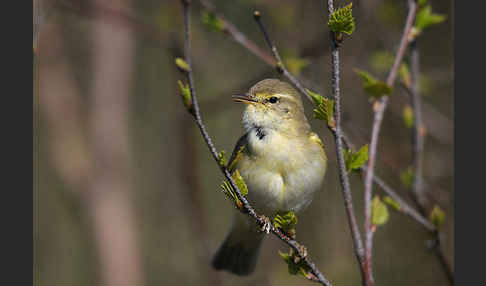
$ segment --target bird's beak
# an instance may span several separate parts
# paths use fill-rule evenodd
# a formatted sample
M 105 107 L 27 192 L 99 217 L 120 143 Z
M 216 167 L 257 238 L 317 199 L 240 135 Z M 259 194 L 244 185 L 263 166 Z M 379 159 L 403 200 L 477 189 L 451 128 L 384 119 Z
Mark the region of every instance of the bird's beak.
M 244 103 L 247 104 L 252 104 L 259 103 L 259 102 L 251 98 L 246 94 L 244 95 L 233 95 L 232 97 L 233 101 L 238 102 Z

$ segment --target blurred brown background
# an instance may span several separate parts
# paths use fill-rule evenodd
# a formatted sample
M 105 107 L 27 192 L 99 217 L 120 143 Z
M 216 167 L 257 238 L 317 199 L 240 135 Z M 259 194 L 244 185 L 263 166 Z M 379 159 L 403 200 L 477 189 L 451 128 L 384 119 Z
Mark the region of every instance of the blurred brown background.
M 276 251 L 288 249 L 282 242 L 270 235 L 266 241 L 255 274 L 244 278 L 212 271 L 209 260 L 225 236 L 234 210 L 219 189 L 222 178 L 191 117 L 185 110 L 179 97 L 177 80 L 183 78 L 174 66 L 174 58 L 183 56 L 183 21 L 180 1 L 129 0 L 89 1 L 34 0 L 34 125 L 34 285 L 267 285 L 303 285 L 311 282 L 290 274 Z M 422 73 L 420 83 L 427 134 L 424 158 L 424 175 L 429 198 L 446 212 L 446 221 L 442 228 L 443 250 L 452 265 L 454 251 L 453 142 L 453 1 L 430 0 L 434 11 L 448 16 L 445 22 L 426 30 L 419 40 Z M 195 0 L 191 6 L 194 74 L 203 119 L 218 148 L 230 153 L 243 130 L 240 121 L 243 106 L 231 103 L 230 95 L 245 91 L 260 79 L 279 76 L 274 70 L 222 33 L 213 31 L 201 22 L 201 5 Z M 330 93 L 330 64 L 326 6 L 317 1 L 212 0 L 217 10 L 266 51 L 266 46 L 251 13 L 256 7 L 261 11 L 268 28 L 284 59 L 305 58 L 311 63 L 299 72 L 306 86 L 325 95 Z M 395 54 L 408 8 L 405 0 L 352 1 L 357 26 L 354 34 L 346 39 L 341 50 L 341 81 L 344 115 L 343 127 L 354 143 L 360 146 L 369 142 L 373 112 L 354 68 L 364 69 L 384 80 L 387 74 L 385 51 Z M 314 129 L 324 141 L 330 161 L 325 186 L 308 209 L 300 215 L 297 228 L 298 240 L 306 245 L 312 258 L 323 273 L 334 285 L 360 285 L 360 275 L 354 254 L 339 184 L 332 136 L 321 121 L 311 120 Z M 447 280 L 436 257 L 426 248 L 431 237 L 423 228 L 404 215 L 391 211 L 390 221 L 376 231 L 374 246 L 374 274 L 377 285 L 447 285 Z M 409 99 L 407 93 L 396 84 L 384 122 L 379 144 L 377 173 L 408 199 L 407 193 L 400 180 L 400 174 L 411 164 L 412 132 L 403 122 L 402 112 Z M 363 182 L 358 174 L 352 174 L 351 184 L 359 225 L 363 224 Z M 312 119 L 311 107 L 306 100 L 307 116 Z M 382 191 L 375 185 L 374 192 L 381 195 Z M 338 7 L 349 1 L 335 1 Z

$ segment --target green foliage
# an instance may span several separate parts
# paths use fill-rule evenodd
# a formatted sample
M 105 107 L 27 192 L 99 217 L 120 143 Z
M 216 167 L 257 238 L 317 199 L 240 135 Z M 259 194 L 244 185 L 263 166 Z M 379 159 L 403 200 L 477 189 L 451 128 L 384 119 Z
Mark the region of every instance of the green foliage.
M 401 208 L 399 203 L 391 198 L 392 197 L 386 196 L 383 199 L 383 201 L 394 209 L 398 211 L 400 211 Z
M 389 70 L 393 65 L 394 61 L 394 57 L 390 52 L 386 51 L 376 51 L 371 54 L 370 58 L 369 63 L 373 69 L 380 72 L 384 72 Z
M 410 88 L 411 86 L 411 77 L 408 65 L 404 63 L 402 63 L 399 69 L 399 74 L 403 84 L 407 87 Z
M 412 166 L 409 166 L 406 170 L 400 173 L 400 179 L 402 183 L 406 188 L 410 188 L 412 185 L 414 178 L 413 170 Z
M 175 59 L 175 63 L 179 70 L 183 72 L 188 72 L 190 69 L 188 63 L 183 59 L 178 57 L 176 58 Z
M 377 226 L 385 224 L 388 221 L 389 215 L 387 207 L 380 199 L 379 196 L 375 196 L 371 203 L 371 222 L 373 225 L 377 225 Z
M 432 10 L 431 5 L 423 6 L 426 3 L 422 3 L 422 6 L 417 13 L 415 20 L 415 24 L 411 32 L 410 38 L 413 39 L 422 33 L 425 28 L 441 23 L 447 19 L 445 15 L 433 13 Z M 420 7 L 420 2 L 419 5 Z
M 352 2 L 350 4 L 344 7 L 336 9 L 330 16 L 328 23 L 329 28 L 339 37 L 340 34 L 343 33 L 350 35 L 354 32 L 355 26 L 354 18 L 352 14 Z
M 289 71 L 293 74 L 298 75 L 300 74 L 302 70 L 310 64 L 310 60 L 303 58 L 291 57 L 287 57 L 284 59 L 285 65 Z
M 201 15 L 201 19 L 202 23 L 208 26 L 211 30 L 216 31 L 223 31 L 225 25 L 223 21 L 214 14 L 216 13 L 206 11 L 202 11 Z
M 178 83 L 181 94 L 181 97 L 183 101 L 184 105 L 188 111 L 192 113 L 192 99 L 191 97 L 190 88 L 188 84 L 184 84 L 182 81 L 178 80 Z
M 410 128 L 413 126 L 414 120 L 413 111 L 410 105 L 406 105 L 403 110 L 403 119 L 406 126 L 406 127 Z
M 218 161 L 219 165 L 223 167 L 226 166 L 227 163 L 225 151 L 223 149 L 218 155 Z
M 384 82 L 377 79 L 368 73 L 368 72 L 357 69 L 354 69 L 357 74 L 360 75 L 363 81 L 363 85 L 365 92 L 366 92 L 370 95 L 372 99 L 377 99 L 392 92 L 392 88 L 389 86 Z
M 295 226 L 297 223 L 297 216 L 291 211 L 290 211 L 282 215 L 278 214 L 277 214 L 273 220 L 273 222 L 274 226 L 281 229 L 292 237 L 296 236 L 295 235 Z
M 329 127 L 334 128 L 335 124 L 335 121 L 333 116 L 334 114 L 334 100 L 323 97 L 318 94 L 313 92 L 308 89 L 306 89 L 307 91 L 313 99 L 316 105 L 316 107 L 313 111 L 313 117 L 317 119 L 326 120 L 326 123 L 327 121 Z
M 239 199 L 235 191 L 229 182 L 225 180 L 220 186 L 221 187 L 223 192 L 228 198 L 234 202 L 237 207 L 237 208 L 241 209 L 243 205 L 242 203 Z M 241 176 L 238 170 L 235 170 L 232 175 L 232 177 L 236 184 L 242 195 L 245 196 L 249 193 L 248 192 L 247 186 L 244 180 Z
M 297 275 L 298 274 L 307 277 L 308 273 L 311 269 L 306 265 L 304 260 L 300 259 L 298 256 L 294 255 L 292 251 L 288 253 L 284 253 L 279 251 L 279 254 L 286 263 L 287 263 L 288 267 L 289 274 L 293 275 Z
M 443 210 L 437 205 L 433 207 L 433 209 L 429 216 L 429 220 L 438 228 L 441 226 L 445 219 L 445 214 Z
M 358 170 L 361 168 L 364 163 L 368 161 L 368 145 L 366 144 L 361 147 L 357 152 L 353 152 L 349 149 L 344 149 L 344 157 L 347 171 L 349 172 L 353 170 Z

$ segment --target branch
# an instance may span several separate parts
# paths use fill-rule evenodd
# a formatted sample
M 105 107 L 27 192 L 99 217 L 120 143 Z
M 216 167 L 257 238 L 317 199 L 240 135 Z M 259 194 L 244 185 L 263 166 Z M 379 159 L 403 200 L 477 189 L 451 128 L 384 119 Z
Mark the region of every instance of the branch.
M 388 97 L 385 95 L 376 102 L 375 113 L 369 150 L 369 157 L 365 181 L 365 230 L 366 234 L 365 243 L 366 248 L 365 252 L 367 268 L 371 271 L 372 257 L 372 243 L 375 227 L 371 222 L 371 209 L 372 187 L 372 182 L 374 175 L 374 170 L 376 159 L 376 153 L 379 134 L 383 117 L 387 105 Z M 408 36 L 414 22 L 417 8 L 417 3 L 413 0 L 409 0 L 409 10 L 405 27 L 401 38 L 400 45 L 391 70 L 386 82 L 388 86 L 392 87 L 396 78 L 397 72 L 403 57 L 406 48 L 408 44 Z
M 428 202 L 423 185 L 423 155 L 425 134 L 424 133 L 424 124 L 422 120 L 422 107 L 421 100 L 418 88 L 419 68 L 419 54 L 418 50 L 417 39 L 414 39 L 411 43 L 411 74 L 410 99 L 413 110 L 414 117 L 413 132 L 413 155 L 413 163 L 414 177 L 411 194 L 414 200 L 421 213 L 425 216 Z M 454 280 L 453 273 L 450 266 L 447 261 L 440 245 L 440 238 L 438 230 L 433 232 L 435 241 L 434 246 L 435 253 L 449 281 L 450 285 L 453 285 Z
M 235 191 L 238 198 L 242 203 L 242 207 L 241 211 L 253 218 L 257 223 L 257 224 L 268 232 L 271 232 L 283 241 L 293 248 L 299 258 L 302 259 L 311 270 L 311 272 L 315 277 L 310 276 L 309 280 L 318 282 L 323 285 L 330 286 L 331 284 L 316 267 L 314 263 L 308 258 L 306 248 L 302 245 L 282 232 L 281 230 L 277 228 L 263 216 L 256 213 L 254 209 L 241 193 L 227 168 L 219 163 L 218 153 L 202 121 L 195 91 L 192 70 L 192 65 L 190 49 L 190 19 L 189 10 L 190 0 L 181 0 L 183 6 L 185 33 L 185 59 L 188 65 L 188 69 L 185 73 L 189 84 L 192 102 L 193 112 L 191 114 L 193 115 L 197 125 L 214 159 L 220 168 L 220 169 Z
M 359 263 L 363 284 L 368 285 L 368 281 L 372 281 L 371 273 L 365 267 L 363 244 L 360 232 L 357 224 L 353 206 L 349 180 L 344 159 L 341 124 L 341 105 L 339 83 L 339 52 L 334 33 L 330 29 L 331 56 L 331 62 L 332 76 L 331 80 L 332 88 L 332 95 L 335 101 L 334 109 L 335 125 L 335 129 L 333 133 L 335 140 L 338 165 L 343 197 L 344 197 L 345 207 L 352 236 L 355 254 Z M 328 12 L 329 19 L 334 11 L 333 0 L 327 0 Z

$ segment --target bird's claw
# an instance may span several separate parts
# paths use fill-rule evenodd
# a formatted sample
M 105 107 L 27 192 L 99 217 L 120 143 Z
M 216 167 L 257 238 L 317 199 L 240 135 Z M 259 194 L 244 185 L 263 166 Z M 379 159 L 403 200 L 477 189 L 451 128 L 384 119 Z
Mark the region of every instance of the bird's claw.
M 269 234 L 271 229 L 272 224 L 271 223 L 270 219 L 265 216 L 261 215 L 261 218 L 265 221 L 261 228 L 261 231 L 267 233 L 265 234 Z

